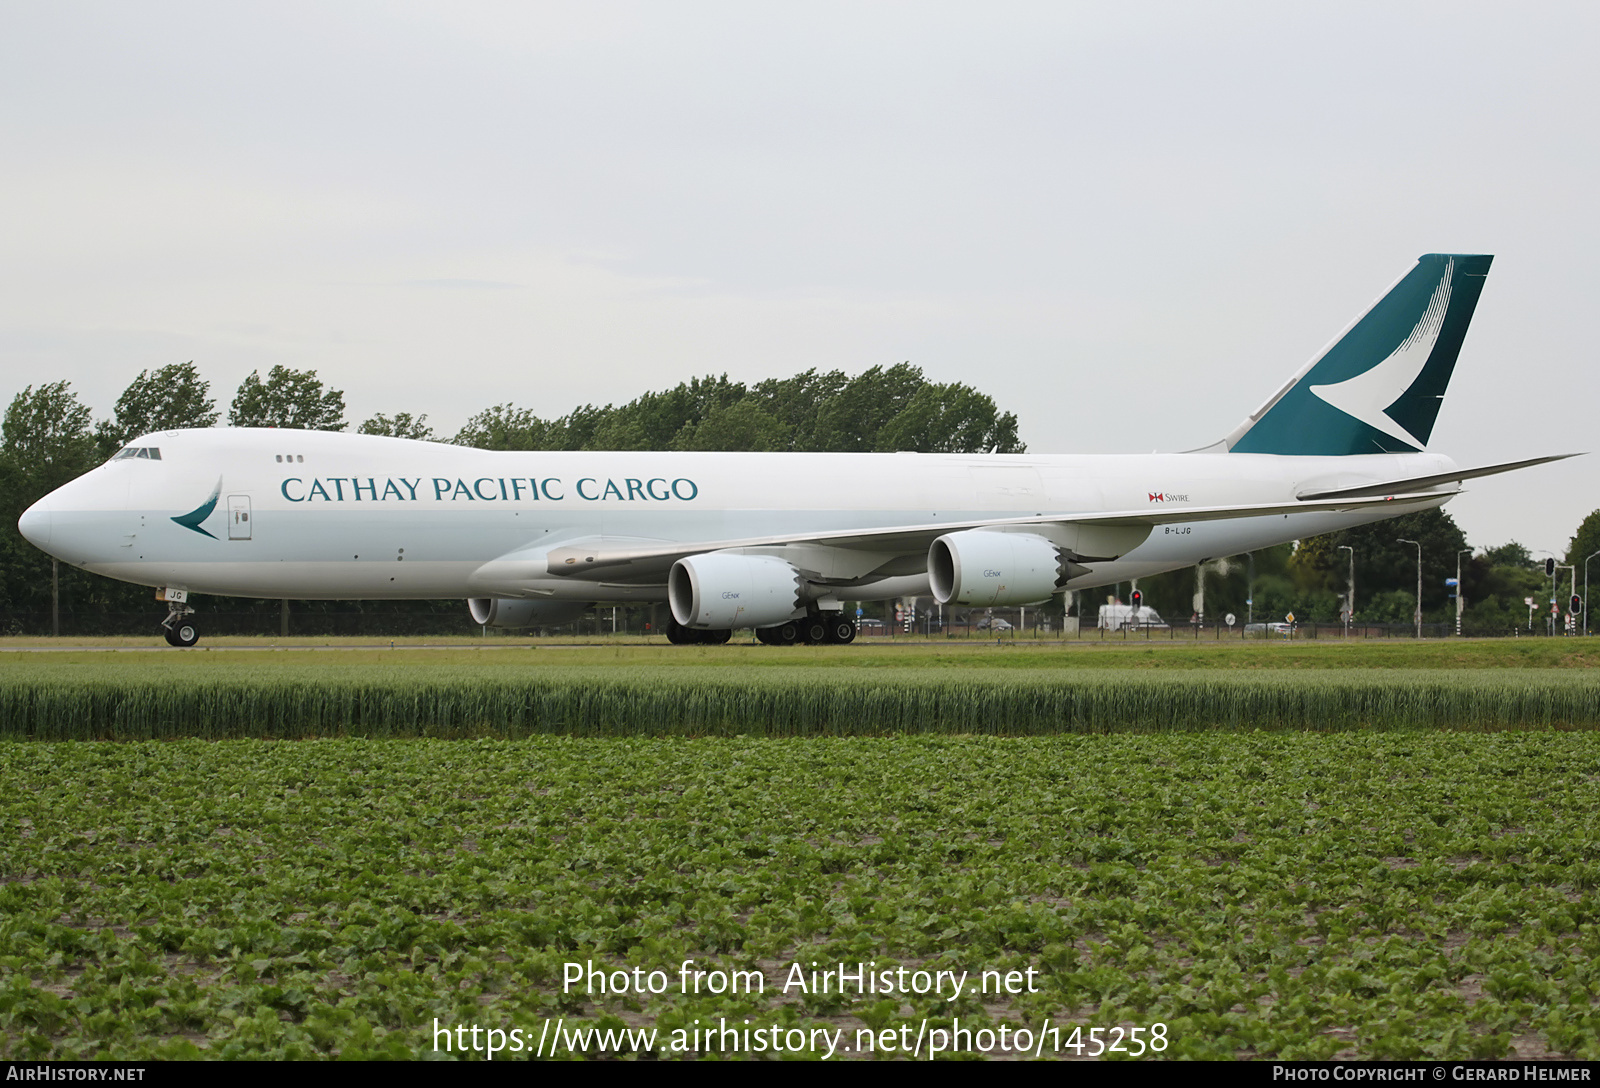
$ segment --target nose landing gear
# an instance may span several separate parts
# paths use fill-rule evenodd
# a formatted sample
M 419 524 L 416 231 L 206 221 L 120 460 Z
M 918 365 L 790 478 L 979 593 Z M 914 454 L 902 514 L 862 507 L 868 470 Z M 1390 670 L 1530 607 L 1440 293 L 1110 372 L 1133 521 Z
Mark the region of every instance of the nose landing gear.
M 194 610 L 184 603 L 169 603 L 169 614 L 162 623 L 163 633 L 168 644 L 175 647 L 186 648 L 196 645 L 199 640 L 198 626 L 189 618 Z

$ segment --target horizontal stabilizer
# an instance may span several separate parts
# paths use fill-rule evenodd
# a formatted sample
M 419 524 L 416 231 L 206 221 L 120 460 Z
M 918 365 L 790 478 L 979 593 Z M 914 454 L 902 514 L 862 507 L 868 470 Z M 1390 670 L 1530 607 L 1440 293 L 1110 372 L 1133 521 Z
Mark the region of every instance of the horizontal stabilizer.
M 1326 490 L 1307 491 L 1298 496 L 1305 500 L 1319 500 L 1391 495 L 1400 492 L 1413 492 L 1447 483 L 1479 478 L 1564 459 L 1584 454 L 1565 454 L 1548 456 L 1501 464 L 1432 475 Z

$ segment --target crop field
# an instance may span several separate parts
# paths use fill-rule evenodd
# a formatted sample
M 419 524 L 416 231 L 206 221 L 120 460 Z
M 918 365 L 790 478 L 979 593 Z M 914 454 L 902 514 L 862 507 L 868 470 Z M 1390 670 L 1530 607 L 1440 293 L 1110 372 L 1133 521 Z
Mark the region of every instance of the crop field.
M 0 654 L 0 786 L 0 1054 L 7 1058 L 336 1057 L 930 1058 L 1600 1057 L 1600 714 L 1587 639 L 1493 645 L 1133 647 L 536 648 Z
M 0 682 L 0 738 L 53 740 L 364 736 L 711 735 L 1059 734 L 1229 729 L 1411 729 L 1586 728 L 1600 720 L 1600 675 L 1536 670 L 1399 670 L 1366 674 L 1190 670 L 1170 675 L 1086 669 L 1048 677 L 1008 670 L 909 670 L 867 677 L 849 669 L 760 670 L 562 667 L 516 670 L 458 666 L 427 670 L 393 668 L 335 674 L 325 668 L 238 670 L 225 676 L 122 675 L 101 669 L 65 682 L 41 682 L 37 670 L 15 670 Z
M 0 655 L 0 737 L 35 739 L 288 738 L 328 736 L 729 735 L 877 735 L 925 732 L 1027 734 L 1224 729 L 1588 728 L 1600 723 L 1600 656 L 1590 640 L 1544 640 L 1470 644 L 1153 646 L 941 646 L 800 648 L 615 646 L 308 651 L 180 653 L 11 653 Z
M 904 1057 L 963 1027 L 976 1033 L 965 1049 L 1001 1057 L 1000 1027 L 1030 1031 L 1028 1055 L 1083 1057 L 1116 1039 L 1172 1057 L 1600 1057 L 1600 738 L 1593 733 L 1291 734 L 975 737 L 256 741 L 1 745 L 0 1044 L 7 1057 L 414 1056 L 494 1038 L 451 1028 L 499 1029 L 503 1057 L 525 1056 L 543 1034 L 545 1056 L 618 1051 L 659 1058 L 739 1052 L 740 1040 L 693 1034 L 723 1021 L 771 1031 L 784 1056 L 821 1057 L 836 1038 L 835 1057 Z M 969 973 L 962 993 L 785 991 L 794 964 Z M 622 994 L 564 985 L 570 962 L 645 980 Z M 761 973 L 759 992 L 709 992 L 717 970 Z M 1019 980 L 1016 993 L 972 993 L 983 971 Z M 708 974 L 699 991 L 681 982 L 687 960 Z

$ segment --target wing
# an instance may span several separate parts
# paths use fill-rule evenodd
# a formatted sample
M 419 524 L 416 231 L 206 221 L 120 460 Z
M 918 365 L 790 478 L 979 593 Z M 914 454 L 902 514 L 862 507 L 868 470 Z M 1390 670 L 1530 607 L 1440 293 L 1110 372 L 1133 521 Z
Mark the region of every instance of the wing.
M 674 563 L 688 556 L 718 551 L 782 554 L 800 568 L 824 580 L 843 583 L 870 576 L 880 577 L 923 572 L 928 548 L 939 536 L 968 529 L 1033 530 L 1065 548 L 1079 561 L 1104 561 L 1116 558 L 1142 543 L 1152 528 L 1160 525 L 1317 512 L 1340 512 L 1439 499 L 1444 493 L 1420 492 L 1368 497 L 1310 499 L 1281 503 L 1060 514 L 689 542 L 674 542 L 596 537 L 566 543 L 544 552 L 541 574 L 584 581 L 631 584 L 663 581 Z

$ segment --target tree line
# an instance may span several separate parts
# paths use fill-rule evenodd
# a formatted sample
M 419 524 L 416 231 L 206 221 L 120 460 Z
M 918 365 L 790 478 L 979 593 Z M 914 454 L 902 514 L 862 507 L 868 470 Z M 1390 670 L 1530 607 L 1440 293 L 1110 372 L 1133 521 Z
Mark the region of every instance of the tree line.
M 1543 560 L 1515 541 L 1495 547 L 1473 547 L 1448 512 L 1436 508 L 1252 553 L 1207 562 L 1199 575 L 1191 568 L 1138 580 L 1145 602 L 1172 623 L 1190 620 L 1196 608 L 1197 579 L 1204 578 L 1204 613 L 1209 624 L 1232 612 L 1241 624 L 1251 615 L 1256 622 L 1282 622 L 1291 612 L 1299 622 L 1340 622 L 1354 569 L 1355 622 L 1409 624 L 1417 606 L 1419 543 L 1421 562 L 1421 606 L 1424 623 L 1455 623 L 1456 606 L 1448 580 L 1460 577 L 1464 631 L 1480 634 L 1544 633 L 1553 589 Z M 1584 560 L 1600 550 L 1600 510 L 1593 511 L 1576 529 L 1559 564 L 1576 566 L 1577 593 L 1584 593 Z M 1570 573 L 1560 571 L 1554 595 L 1565 615 L 1572 584 Z M 1103 601 L 1100 591 L 1090 591 L 1088 604 Z M 1084 614 L 1092 620 L 1096 609 L 1087 606 Z M 1592 571 L 1600 576 L 1600 559 Z

